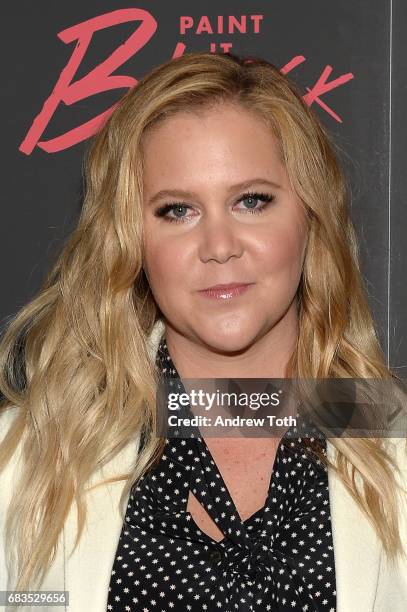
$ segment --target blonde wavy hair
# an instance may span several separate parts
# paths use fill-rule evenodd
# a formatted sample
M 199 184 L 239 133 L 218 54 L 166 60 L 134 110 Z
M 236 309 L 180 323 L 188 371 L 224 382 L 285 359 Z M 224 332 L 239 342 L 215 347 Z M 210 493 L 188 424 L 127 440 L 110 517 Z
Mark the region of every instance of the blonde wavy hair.
M 291 184 L 309 212 L 309 236 L 303 272 L 298 291 L 299 338 L 289 366 L 293 378 L 398 378 L 386 366 L 363 287 L 355 232 L 349 217 L 346 184 L 326 132 L 289 79 L 267 61 L 254 57 L 243 59 L 233 54 L 190 53 L 156 67 L 123 97 L 101 130 L 91 140 L 85 163 L 86 190 L 80 219 L 36 297 L 9 322 L 0 346 L 0 390 L 4 396 L 1 411 L 14 404 L 20 410 L 0 447 L 0 472 L 21 443 L 24 468 L 8 511 L 6 527 L 8 555 L 14 548 L 18 580 L 15 588 L 22 591 L 41 581 L 54 558 L 63 526 L 73 502 L 78 508 L 77 548 L 86 520 L 85 488 L 92 474 L 143 433 L 145 443 L 131 472 L 103 482 L 126 480 L 120 500 L 123 517 L 131 487 L 161 455 L 165 439 L 155 436 L 158 371 L 148 346 L 150 335 L 161 315 L 143 271 L 143 139 L 153 127 L 179 111 L 197 112 L 225 101 L 262 118 L 277 139 Z M 398 529 L 395 477 L 391 460 L 381 439 L 331 438 L 338 452 L 334 468 L 375 528 L 387 554 L 394 555 L 402 550 Z M 364 486 L 357 487 L 356 475 Z

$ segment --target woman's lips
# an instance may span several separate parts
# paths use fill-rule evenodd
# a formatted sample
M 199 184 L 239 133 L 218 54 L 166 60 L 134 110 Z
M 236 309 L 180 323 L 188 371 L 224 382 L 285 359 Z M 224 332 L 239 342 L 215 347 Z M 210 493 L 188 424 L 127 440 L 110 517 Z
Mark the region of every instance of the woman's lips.
M 244 284 L 237 284 L 223 285 L 216 286 L 203 290 L 198 292 L 206 297 L 214 299 L 220 299 L 227 300 L 240 295 L 246 292 L 254 283 L 248 283 Z

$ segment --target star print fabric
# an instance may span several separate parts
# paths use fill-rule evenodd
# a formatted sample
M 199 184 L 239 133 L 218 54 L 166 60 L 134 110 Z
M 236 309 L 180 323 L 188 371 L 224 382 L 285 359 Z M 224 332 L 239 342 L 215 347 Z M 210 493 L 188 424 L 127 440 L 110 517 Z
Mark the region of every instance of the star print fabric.
M 328 484 L 326 466 L 312 454 L 314 438 L 291 438 L 286 434 L 281 440 L 277 450 L 265 505 L 247 519 L 242 521 L 204 438 L 168 438 L 161 458 L 138 482 L 131 492 L 112 570 L 106 610 L 117 612 L 185 612 L 253 612 L 297 610 L 334 612 L 336 608 L 335 564 L 331 529 Z M 187 508 L 190 490 L 223 532 L 224 538 L 218 543 L 198 528 Z M 157 363 L 166 374 L 179 378 L 165 342 L 162 337 L 157 355 Z

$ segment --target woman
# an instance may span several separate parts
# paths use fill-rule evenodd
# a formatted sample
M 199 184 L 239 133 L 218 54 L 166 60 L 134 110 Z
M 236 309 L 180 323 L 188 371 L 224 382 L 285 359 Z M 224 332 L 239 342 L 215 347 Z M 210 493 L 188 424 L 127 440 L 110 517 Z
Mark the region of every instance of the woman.
M 316 445 L 312 438 L 156 438 L 156 387 L 163 378 L 396 378 L 385 366 L 361 280 L 355 234 L 348 213 L 345 184 L 328 137 L 291 82 L 265 60 L 197 52 L 155 68 L 124 97 L 92 143 L 86 169 L 87 189 L 80 221 L 38 297 L 12 320 L 1 345 L 2 435 L 0 454 L 2 500 L 0 506 L 7 554 L 1 564 L 1 589 L 69 590 L 69 610 L 303 610 L 374 611 L 406 610 L 407 581 L 403 542 L 407 541 L 405 500 L 398 485 L 407 488 L 405 439 L 329 438 Z

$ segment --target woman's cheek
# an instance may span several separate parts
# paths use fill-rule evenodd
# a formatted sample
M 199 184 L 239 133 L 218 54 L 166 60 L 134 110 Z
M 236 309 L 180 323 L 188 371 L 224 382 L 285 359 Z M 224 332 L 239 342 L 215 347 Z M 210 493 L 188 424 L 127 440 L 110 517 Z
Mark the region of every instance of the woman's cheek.
M 295 267 L 297 264 L 301 265 L 303 246 L 301 237 L 293 232 L 274 232 L 273 236 L 269 237 L 258 245 L 259 257 L 264 265 L 264 270 L 277 271 L 283 269 Z
M 183 266 L 182 256 L 162 247 L 150 252 L 150 264 L 149 268 L 150 276 L 150 283 L 153 289 L 153 293 L 159 298 L 167 299 L 173 293 L 177 292 L 182 281 L 186 282 L 187 280 Z

